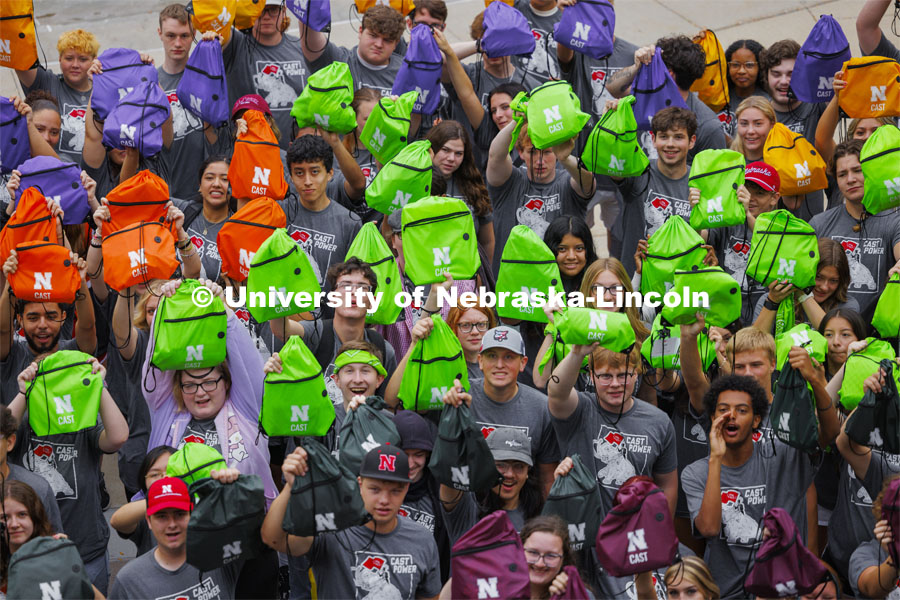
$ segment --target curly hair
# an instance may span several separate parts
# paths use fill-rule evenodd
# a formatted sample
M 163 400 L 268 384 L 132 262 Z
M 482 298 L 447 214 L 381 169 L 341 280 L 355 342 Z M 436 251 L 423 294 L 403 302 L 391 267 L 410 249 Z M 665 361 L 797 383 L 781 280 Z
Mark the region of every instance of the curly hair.
M 477 216 L 485 216 L 491 213 L 491 205 L 489 195 L 482 176 L 476 165 L 472 148 L 472 142 L 468 133 L 458 121 L 448 120 L 443 120 L 431 129 L 426 136 L 436 154 L 448 141 L 457 139 L 462 141 L 464 148 L 464 155 L 460 165 L 454 174 L 467 203 L 471 206 Z
M 406 26 L 403 16 L 392 7 L 384 5 L 376 5 L 365 12 L 362 20 L 361 29 L 368 29 L 373 33 L 383 37 L 389 42 L 399 42 Z
M 291 142 L 287 152 L 286 160 L 289 170 L 293 164 L 302 163 L 313 163 L 321 161 L 324 165 L 326 171 L 331 171 L 333 167 L 334 154 L 332 149 L 322 137 L 309 134 L 299 137 Z
M 28 93 L 24 101 L 30 106 L 35 113 L 42 110 L 52 110 L 59 114 L 60 108 L 58 99 L 46 90 L 36 89 Z
M 688 90 L 694 82 L 701 77 L 706 69 L 706 54 L 699 44 L 695 44 L 691 39 L 683 35 L 673 37 L 663 38 L 656 41 L 657 50 L 662 51 L 662 58 L 667 68 L 671 70 L 675 81 L 679 88 L 683 90 Z
M 662 132 L 670 131 L 682 128 L 686 130 L 689 138 L 696 134 L 698 127 L 698 122 L 695 113 L 685 108 L 677 107 L 666 107 L 659 111 L 652 117 L 650 130 L 655 135 Z
M 100 47 L 100 45 L 93 33 L 80 29 L 65 32 L 58 38 L 57 49 L 60 57 L 68 50 L 74 50 L 89 55 L 92 59 L 97 57 Z
M 753 377 L 729 374 L 718 378 L 712 383 L 702 399 L 705 412 L 712 417 L 721 394 L 727 391 L 732 391 L 745 393 L 750 397 L 753 416 L 759 416 L 761 420 L 768 414 L 769 404 L 765 391 Z
M 768 71 L 779 64 L 786 59 L 796 59 L 800 51 L 800 44 L 794 40 L 786 39 L 774 43 L 762 52 L 759 60 L 760 76 L 764 82 L 767 81 Z
M 726 62 L 731 62 L 733 55 L 737 50 L 746 49 L 754 54 L 757 65 L 757 76 L 755 84 L 759 89 L 764 87 L 763 71 L 760 66 L 761 62 L 761 56 L 764 51 L 763 46 L 755 40 L 743 39 L 734 42 L 725 50 L 725 58 Z M 730 90 L 734 88 L 734 83 L 731 78 L 730 71 L 726 71 L 726 79 Z

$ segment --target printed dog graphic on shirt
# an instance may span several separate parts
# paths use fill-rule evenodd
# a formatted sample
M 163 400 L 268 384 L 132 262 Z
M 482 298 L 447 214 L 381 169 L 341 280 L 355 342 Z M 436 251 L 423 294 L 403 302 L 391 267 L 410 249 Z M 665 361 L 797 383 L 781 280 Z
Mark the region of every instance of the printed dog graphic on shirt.
M 544 218 L 545 210 L 544 201 L 538 198 L 532 198 L 523 206 L 517 209 L 516 214 L 518 224 L 525 225 L 532 229 L 539 237 L 543 238 L 545 231 L 549 226 L 549 222 Z
M 635 475 L 635 467 L 625 458 L 624 436 L 617 432 L 609 432 L 605 437 L 594 439 L 594 457 L 606 464 L 598 473 L 597 478 L 602 484 L 619 486 L 629 478 Z
M 272 109 L 291 106 L 297 96 L 296 92 L 286 83 L 281 79 L 280 74 L 281 68 L 275 64 L 268 64 L 259 72 L 253 76 L 254 84 L 259 92 L 265 99 Z
M 724 264 L 726 271 L 732 272 L 732 276 L 738 283 L 743 284 L 746 269 L 750 246 L 746 242 L 735 241 L 732 245 L 726 246 L 724 256 Z
M 555 58 L 557 44 L 552 35 L 553 32 L 545 34 L 539 31 L 531 30 L 536 42 L 535 49 L 530 58 L 522 62 L 528 72 L 547 78 L 557 79 L 559 76 L 557 65 L 555 60 L 550 58 L 550 51 Z
M 369 593 L 363 596 L 357 595 L 363 600 L 402 600 L 402 595 L 399 589 L 390 582 L 390 566 L 385 558 L 377 556 L 369 556 L 364 562 L 356 566 L 354 573 L 354 582 L 357 587 Z
M 180 139 L 186 135 L 192 130 L 200 127 L 202 122 L 193 114 L 184 109 L 174 90 L 167 95 L 169 99 L 173 122 L 173 135 L 175 139 Z
M 864 287 L 870 290 L 877 290 L 877 284 L 871 272 L 861 263 L 861 249 L 858 243 L 850 240 L 845 240 L 840 243 L 845 251 L 848 261 L 850 269 L 851 281 L 850 287 L 855 288 L 860 288 Z
M 650 198 L 648 203 L 645 204 L 645 239 L 648 239 L 657 229 L 663 225 L 667 218 L 673 216 L 674 205 L 671 201 L 663 197 L 657 195 Z
M 62 117 L 61 124 L 61 128 L 67 135 L 62 137 L 66 137 L 66 146 L 72 150 L 81 150 L 84 144 L 85 130 L 85 118 L 86 110 L 83 108 L 73 108 L 65 113 Z
M 757 522 L 745 513 L 745 507 L 743 499 L 740 493 L 734 490 L 730 490 L 722 493 L 721 497 L 722 503 L 722 513 L 723 531 L 728 543 L 735 543 L 748 544 L 757 538 L 759 528 Z
M 74 495 L 74 491 L 62 475 L 58 472 L 53 455 L 53 448 L 49 445 L 39 445 L 33 451 L 34 460 L 32 466 L 33 471 L 44 478 L 49 484 L 55 495 L 63 494 L 65 496 L 70 496 Z
M 707 437 L 705 431 L 700 423 L 695 423 L 690 431 L 691 435 L 698 441 L 703 442 L 707 442 Z

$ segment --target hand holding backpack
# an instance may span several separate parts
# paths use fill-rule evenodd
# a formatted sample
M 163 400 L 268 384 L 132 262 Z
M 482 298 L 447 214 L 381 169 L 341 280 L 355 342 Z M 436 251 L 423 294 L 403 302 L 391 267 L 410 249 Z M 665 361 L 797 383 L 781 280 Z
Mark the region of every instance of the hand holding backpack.
M 259 419 L 261 426 L 268 436 L 324 436 L 335 421 L 335 410 L 326 389 L 321 366 L 300 336 L 290 336 L 279 353 L 283 365 L 281 373 L 266 373 L 263 398 Z
M 581 159 L 585 167 L 595 173 L 617 177 L 629 177 L 642 174 L 649 165 L 649 161 L 639 141 L 637 133 L 638 129 L 633 109 L 636 98 L 631 95 L 620 99 L 615 109 L 606 111 L 598 121 L 587 140 Z
M 509 56 L 530 56 L 535 50 L 536 42 L 530 26 L 524 15 L 509 2 L 509 6 L 503 2 L 490 2 L 485 9 L 483 17 L 483 34 L 479 42 L 481 51 L 489 58 L 499 58 Z
M 530 294 L 535 291 L 546 295 L 549 290 L 564 293 L 560 271 L 555 254 L 531 228 L 525 225 L 515 225 L 511 231 L 502 253 L 496 287 L 498 293 L 506 292 L 513 293 L 526 292 Z M 501 303 L 497 308 L 498 315 L 502 318 L 519 319 L 547 324 L 548 320 L 542 308 L 529 305 L 525 306 L 514 306 L 512 302 Z
M 900 337 L 900 313 L 897 309 L 900 304 L 900 273 L 894 273 L 886 283 L 884 288 L 877 302 L 872 321 L 873 327 L 885 338 L 893 338 Z
M 185 70 L 176 90 L 176 94 L 183 108 L 215 128 L 222 126 L 228 121 L 230 114 L 229 100 L 222 46 L 218 40 L 202 40 L 197 43 L 186 64 Z
M 161 299 L 152 323 L 150 335 L 152 348 L 151 365 L 161 370 L 177 370 L 215 367 L 226 359 L 227 315 L 223 299 L 197 291 L 202 285 L 196 280 L 189 279 L 182 281 L 174 295 Z M 195 298 L 212 298 L 206 306 L 199 306 Z
M 419 93 L 413 108 L 413 113 L 431 115 L 437 110 L 441 98 L 441 86 L 440 81 L 443 64 L 443 57 L 434 37 L 430 26 L 420 23 L 410 31 L 410 41 L 405 56 L 392 86 L 391 94 L 399 96 L 411 90 Z
M 818 438 L 819 434 L 816 404 L 812 393 L 802 375 L 787 362 L 783 367 L 775 386 L 774 398 L 771 407 L 770 418 L 776 438 L 788 445 L 806 452 L 812 452 L 819 448 Z
M 87 192 L 80 182 L 81 170 L 78 164 L 64 162 L 52 156 L 37 156 L 22 163 L 17 169 L 20 173 L 20 184 L 16 192 L 16 205 L 28 187 L 35 187 L 46 197 L 57 199 L 63 211 L 63 225 L 81 224 L 92 211 L 88 201 Z
M 900 129 L 892 125 L 885 125 L 877 128 L 866 141 L 860 153 L 860 162 L 865 180 L 865 190 L 862 203 L 867 212 L 874 215 L 900 206 L 900 156 Z
M 591 548 L 584 544 L 584 540 L 595 540 L 601 522 L 602 504 L 596 477 L 585 465 L 578 454 L 572 454 L 573 467 L 568 474 L 555 478 L 541 514 L 546 515 L 557 515 L 569 524 L 570 532 L 573 528 L 580 533 L 577 538 L 570 536 L 570 545 L 573 551 L 578 552 Z
M 64 598 L 68 600 L 91 600 L 95 597 L 91 581 L 77 548 L 74 542 L 67 538 L 56 539 L 48 536 L 40 536 L 31 539 L 20 547 L 11 557 L 4 557 L 9 563 L 7 597 L 11 599 L 18 598 L 42 598 L 47 597 Z M 47 590 L 52 590 L 53 596 Z
M 847 420 L 845 430 L 848 437 L 858 444 L 877 449 L 889 454 L 900 454 L 900 397 L 894 371 L 895 365 L 894 361 L 885 359 L 880 362 L 880 368 L 885 374 L 881 392 L 876 393 L 869 389 L 865 390 L 862 400 Z
M 851 411 L 859 404 L 865 393 L 864 384 L 865 379 L 877 372 L 881 362 L 886 359 L 892 362 L 896 357 L 896 353 L 889 342 L 872 337 L 865 339 L 867 344 L 864 349 L 848 354 L 844 369 L 844 378 L 839 391 L 840 402 L 845 409 Z
M 238 248 L 238 263 L 245 256 L 249 256 L 250 261 L 246 287 L 249 296 L 257 292 L 264 292 L 267 298 L 272 291 L 279 291 L 287 298 L 289 293 L 293 295 L 289 306 L 284 306 L 277 302 L 273 305 L 259 306 L 249 305 L 249 310 L 257 322 L 261 323 L 277 318 L 282 318 L 314 308 L 313 296 L 322 291 L 316 272 L 308 256 L 283 228 L 278 228 L 261 243 L 255 252 L 243 254 Z M 242 223 L 234 230 L 235 236 L 231 239 L 240 239 L 246 237 L 242 234 L 253 226 L 249 223 Z M 267 227 L 257 227 L 252 231 L 262 237 L 266 233 Z M 309 294 L 310 303 L 297 301 L 301 293 Z M 273 203 L 273 213 L 284 212 Z M 239 263 L 238 268 L 241 272 L 245 266 Z M 226 249 L 222 248 L 220 252 L 225 253 Z
M 438 434 L 429 463 L 429 469 L 437 482 L 461 491 L 483 492 L 489 490 L 498 484 L 501 478 L 496 468 L 493 456 L 482 433 L 473 421 L 469 407 L 463 403 L 457 407 L 448 405 L 444 407 L 438 429 Z
M 347 467 L 351 473 L 358 474 L 366 453 L 377 445 L 384 444 L 399 446 L 400 442 L 400 436 L 392 420 L 383 410 L 386 406 L 383 400 L 376 396 L 371 396 L 366 399 L 366 403 L 359 406 L 354 410 L 348 410 L 340 428 L 339 447 L 339 456 L 341 463 Z
M 28 424 L 37 436 L 71 433 L 94 427 L 97 423 L 104 383 L 101 373 L 93 373 L 93 361 L 91 356 L 79 351 L 61 350 L 51 354 L 39 362 L 38 369 L 25 394 L 28 411 Z
M 553 38 L 557 43 L 596 60 L 603 60 L 609 57 L 614 51 L 615 12 L 612 4 L 604 0 L 583 0 L 573 6 L 569 6 L 563 11 L 562 18 L 554 25 Z
M 8 275 L 9 286 L 17 299 L 32 302 L 53 302 L 65 304 L 73 303 L 82 285 L 82 279 L 77 266 L 71 259 L 72 253 L 65 247 L 55 243 L 47 242 L 26 243 L 15 247 L 18 259 L 17 271 Z
M 661 52 L 658 48 L 653 56 L 649 65 L 641 65 L 634 80 L 632 88 L 636 100 L 633 108 L 639 130 L 649 131 L 653 116 L 659 111 L 673 106 L 687 109 L 687 106 L 676 84 L 662 59 Z
M 720 41 L 712 30 L 704 29 L 699 36 L 694 38 L 694 43 L 700 46 L 704 53 L 706 61 L 706 68 L 702 76 L 691 85 L 690 91 L 697 93 L 699 99 L 713 111 L 717 113 L 721 111 L 729 104 L 730 94 L 727 79 L 727 63 L 724 50 Z
M 98 120 L 105 121 L 121 100 L 139 85 L 144 84 L 151 84 L 156 85 L 158 81 L 158 72 L 153 65 L 143 63 L 139 51 L 127 48 L 107 48 L 96 58 L 102 65 L 102 72 L 93 76 L 93 86 L 90 103 L 91 109 Z M 208 29 L 199 29 L 200 32 Z M 168 109 L 168 100 L 165 105 Z
M 5 97 L 0 97 L 0 173 L 10 173 L 31 157 L 31 151 L 26 117 L 20 114 L 9 99 Z
M 459 538 L 452 548 L 451 559 L 452 580 L 451 593 L 452 598 L 485 598 L 526 599 L 531 598 L 529 572 L 522 541 L 504 510 L 498 510 L 486 516 Z
M 798 100 L 811 103 L 820 103 L 830 101 L 834 94 L 833 85 L 833 74 L 840 70 L 843 63 L 851 59 L 850 45 L 838 21 L 832 15 L 821 15 L 801 47 L 795 62 L 790 88 Z
M 839 106 L 850 118 L 876 118 L 885 116 L 892 117 L 900 116 L 900 63 L 893 59 L 876 56 L 850 58 L 840 68 L 845 74 L 846 87 L 839 93 Z
M 377 287 L 377 292 L 384 293 L 377 309 L 367 314 L 365 323 L 390 325 L 396 322 L 403 309 L 395 300 L 398 293 L 403 291 L 401 276 L 396 258 L 376 225 L 370 222 L 365 224 L 359 231 L 348 249 L 345 260 L 355 256 L 368 265 L 376 273 Z

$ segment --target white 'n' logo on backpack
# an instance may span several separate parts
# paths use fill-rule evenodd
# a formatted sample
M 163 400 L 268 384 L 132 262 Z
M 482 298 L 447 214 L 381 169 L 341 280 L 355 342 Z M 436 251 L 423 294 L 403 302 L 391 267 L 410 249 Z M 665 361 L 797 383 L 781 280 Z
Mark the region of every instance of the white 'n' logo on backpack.
M 498 590 L 498 577 L 491 577 L 489 578 L 477 578 L 477 583 L 478 592 L 477 599 L 496 598 L 500 597 Z

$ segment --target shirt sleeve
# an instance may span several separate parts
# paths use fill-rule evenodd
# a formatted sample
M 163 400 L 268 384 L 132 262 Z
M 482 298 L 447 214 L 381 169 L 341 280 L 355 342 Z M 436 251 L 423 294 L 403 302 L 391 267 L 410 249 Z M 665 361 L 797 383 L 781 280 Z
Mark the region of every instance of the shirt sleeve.
M 653 474 L 666 474 L 677 470 L 677 454 L 675 442 L 675 435 L 674 426 L 671 420 L 667 417 L 663 416 L 664 420 L 664 431 L 661 442 L 661 449 L 660 454 L 653 467 Z
M 701 473 L 706 465 L 702 464 L 698 461 L 686 467 L 681 474 L 682 488 L 684 492 L 692 522 L 696 519 L 700 511 L 705 490 L 706 473 Z
M 319 58 L 309 64 L 310 73 L 314 73 L 334 62 L 342 62 L 347 63 L 350 56 L 350 50 L 346 48 L 339 46 L 329 41 Z
M 477 508 L 474 494 L 470 492 L 462 492 L 463 496 L 452 512 L 448 512 L 442 505 L 441 509 L 445 524 L 452 544 L 453 544 L 477 522 Z
M 23 89 L 26 95 L 34 90 L 45 90 L 52 93 L 52 81 L 56 76 L 50 71 L 41 66 L 38 65 L 35 79 L 31 86 L 23 86 Z
M 420 581 L 416 591 L 416 597 L 429 598 L 439 596 L 442 586 L 440 575 L 440 564 L 437 546 L 433 538 L 425 542 L 427 548 L 427 552 L 425 558 L 426 563 L 422 566 L 426 570 Z
M 226 337 L 226 349 L 232 382 L 229 398 L 239 412 L 254 419 L 258 418 L 262 402 L 264 376 L 262 359 L 246 327 L 243 326 L 233 311 L 228 310 L 228 325 Z
M 542 416 L 541 441 L 540 447 L 537 454 L 537 462 L 543 464 L 558 463 L 561 459 L 561 453 L 556 434 L 549 413 L 549 408 L 545 407 Z
M 627 204 L 635 201 L 639 194 L 637 190 L 644 190 L 649 184 L 649 170 L 635 177 L 629 177 L 617 182 L 616 183 L 623 197 L 623 201 Z
M 871 54 L 873 56 L 882 56 L 894 59 L 900 61 L 900 50 L 886 37 L 882 31 L 881 39 L 878 45 Z M 865 57 L 865 52 L 861 54 Z

